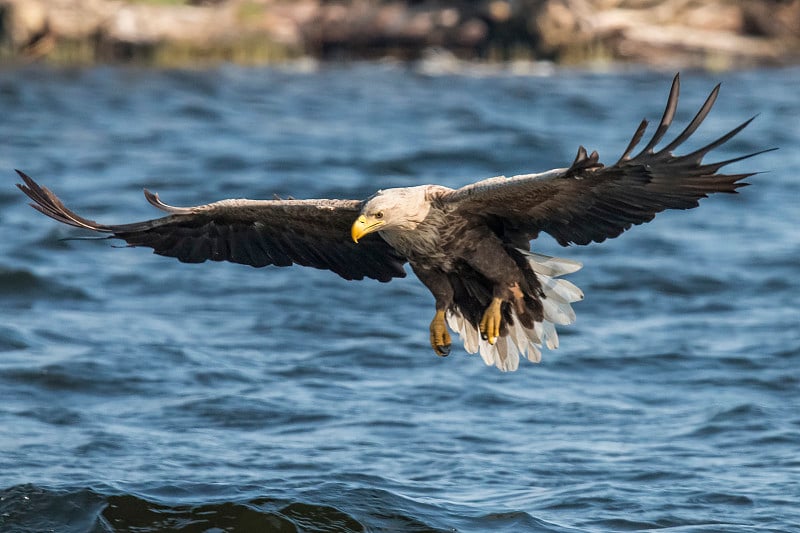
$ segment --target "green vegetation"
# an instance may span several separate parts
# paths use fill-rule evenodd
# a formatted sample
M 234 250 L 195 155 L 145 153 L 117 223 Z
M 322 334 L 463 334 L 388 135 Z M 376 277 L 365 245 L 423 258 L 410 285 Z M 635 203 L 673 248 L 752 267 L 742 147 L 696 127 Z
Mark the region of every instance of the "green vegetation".
M 123 48 L 100 44 L 87 40 L 60 40 L 34 53 L 17 55 L 5 48 L 0 48 L 0 63 L 12 64 L 38 61 L 57 66 L 80 66 L 106 62 L 113 63 L 124 62 L 161 68 L 192 67 L 202 67 L 223 63 L 234 63 L 242 65 L 260 65 L 276 63 L 300 57 L 302 51 L 266 40 L 262 37 L 251 35 L 209 45 L 181 42 L 167 42 Z
M 301 56 L 300 51 L 291 49 L 258 36 L 244 36 L 227 42 L 217 43 L 212 46 L 202 46 L 178 42 L 162 43 L 154 46 L 152 52 L 145 62 L 160 67 L 179 67 L 189 65 L 204 65 L 228 62 L 244 65 L 257 65 L 275 63 Z

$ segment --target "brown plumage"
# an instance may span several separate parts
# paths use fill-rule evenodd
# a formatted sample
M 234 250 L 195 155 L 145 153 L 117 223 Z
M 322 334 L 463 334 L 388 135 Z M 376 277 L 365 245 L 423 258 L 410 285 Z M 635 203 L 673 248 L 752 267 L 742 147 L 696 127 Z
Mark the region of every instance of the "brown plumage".
M 600 163 L 598 154 L 580 147 L 571 166 L 538 174 L 490 178 L 458 189 L 429 185 L 380 191 L 367 200 L 226 200 L 196 207 L 179 208 L 166 205 L 155 194 L 145 191 L 146 200 L 168 214 L 163 218 L 128 224 L 106 225 L 81 217 L 70 210 L 51 192 L 18 170 L 25 184 L 18 185 L 39 211 L 65 224 L 108 234 L 133 246 L 148 246 L 158 254 L 178 258 L 181 262 L 228 261 L 256 266 L 296 264 L 331 270 L 346 279 L 372 278 L 383 282 L 406 274 L 402 265 L 408 261 L 418 277 L 433 293 L 437 311 L 431 326 L 431 345 L 440 356 L 449 353 L 450 339 L 445 322 L 462 336 L 468 352 L 480 351 L 485 362 L 506 370 L 516 370 L 520 354 L 538 362 L 541 346 L 558 347 L 554 324 L 568 324 L 575 318 L 570 304 L 584 297 L 577 287 L 558 277 L 581 268 L 577 262 L 530 253 L 528 243 L 542 231 L 551 234 L 561 245 L 597 243 L 617 236 L 634 225 L 650 221 L 661 210 L 694 208 L 700 199 L 717 192 L 735 193 L 749 174 L 719 174 L 721 167 L 762 153 L 757 152 L 714 163 L 704 163 L 705 156 L 740 132 L 751 119 L 714 141 L 684 156 L 672 152 L 693 135 L 710 111 L 719 93 L 718 85 L 686 128 L 663 148 L 655 150 L 672 123 L 678 105 L 679 77 L 675 77 L 659 127 L 642 150 L 631 156 L 645 133 L 648 121 L 642 121 L 620 159 L 609 167 Z
M 363 202 L 354 200 L 229 200 L 188 208 L 176 208 L 162 203 L 157 195 L 145 190 L 145 195 L 150 204 L 170 214 L 162 218 L 129 224 L 107 225 L 83 218 L 65 207 L 55 194 L 18 170 L 25 184 L 17 186 L 35 202 L 30 205 L 46 215 L 68 225 L 105 233 L 126 241 L 131 246 L 144 246 L 152 248 L 156 254 L 178 258 L 181 262 L 227 261 L 259 267 L 271 265 L 284 266 L 295 264 L 331 270 L 347 280 L 359 280 L 367 277 L 383 281 L 406 276 L 403 266 L 406 261 L 376 234 L 358 245 L 347 238 L 353 221 L 359 214 Z

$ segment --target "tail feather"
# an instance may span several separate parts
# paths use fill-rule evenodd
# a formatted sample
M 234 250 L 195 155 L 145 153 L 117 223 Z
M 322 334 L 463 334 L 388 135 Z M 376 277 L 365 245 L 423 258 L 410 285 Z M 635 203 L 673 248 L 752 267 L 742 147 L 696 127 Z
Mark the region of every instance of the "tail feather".
M 558 335 L 556 331 L 555 326 L 552 322 L 545 321 L 543 322 L 544 336 L 544 340 L 546 345 L 550 350 L 554 350 L 558 348 L 559 344 L 559 340 Z
M 568 303 L 563 303 L 551 298 L 543 298 L 544 316 L 545 321 L 555 324 L 562 325 L 568 325 L 575 321 L 576 317 L 575 313 Z
M 558 277 L 564 275 L 573 273 L 579 270 L 583 267 L 582 263 L 569 259 L 553 257 L 520 249 L 516 249 L 520 252 L 527 258 L 532 269 L 538 274 L 551 277 Z
M 517 250 L 523 254 L 541 288 L 541 292 L 533 304 L 541 306 L 543 318 L 533 322 L 531 327 L 527 327 L 513 306 L 506 307 L 508 314 L 504 314 L 504 328 L 494 346 L 481 338 L 477 327 L 478 319 L 474 309 L 470 316 L 465 316 L 467 312 L 456 306 L 447 311 L 447 321 L 450 328 L 461 336 L 465 350 L 469 353 L 479 353 L 487 366 L 495 366 L 504 371 L 513 371 L 517 369 L 521 358 L 525 358 L 534 363 L 540 362 L 542 346 L 554 350 L 558 348 L 559 340 L 555 325 L 566 325 L 574 322 L 576 317 L 571 304 L 584 298 L 583 292 L 569 281 L 555 278 L 578 270 L 583 266 L 575 261 L 547 256 L 522 250 Z
M 545 294 L 549 298 L 567 304 L 583 300 L 584 296 L 583 292 L 576 286 L 572 283 L 563 279 L 556 279 L 545 276 L 538 276 Z

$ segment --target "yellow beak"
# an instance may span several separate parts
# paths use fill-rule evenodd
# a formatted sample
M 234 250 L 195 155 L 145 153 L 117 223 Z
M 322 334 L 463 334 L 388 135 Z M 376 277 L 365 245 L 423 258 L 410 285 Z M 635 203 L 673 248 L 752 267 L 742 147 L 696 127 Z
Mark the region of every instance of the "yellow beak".
M 382 221 L 372 219 L 368 219 L 365 215 L 360 215 L 351 227 L 351 236 L 354 242 L 358 243 L 359 240 L 368 234 L 378 230 L 379 227 L 383 225 Z

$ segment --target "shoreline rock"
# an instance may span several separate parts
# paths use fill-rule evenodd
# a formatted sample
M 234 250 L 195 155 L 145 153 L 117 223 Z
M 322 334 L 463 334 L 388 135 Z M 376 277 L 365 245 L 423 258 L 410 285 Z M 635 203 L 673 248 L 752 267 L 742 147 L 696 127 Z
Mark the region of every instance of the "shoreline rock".
M 411 1 L 379 0 L 80 0 L 0 0 L 0 58 L 4 63 L 42 61 L 60 64 L 88 64 L 98 62 L 133 62 L 177 66 L 227 61 L 246 64 L 267 63 L 308 56 L 319 59 L 373 59 L 387 56 L 416 61 L 432 49 L 442 49 L 460 59 L 489 61 L 544 60 L 571 65 L 622 62 L 665 68 L 688 67 L 714 69 L 792 64 L 800 60 L 800 0 L 710 0 L 668 0 L 657 2 L 646 0 L 433 0 Z

